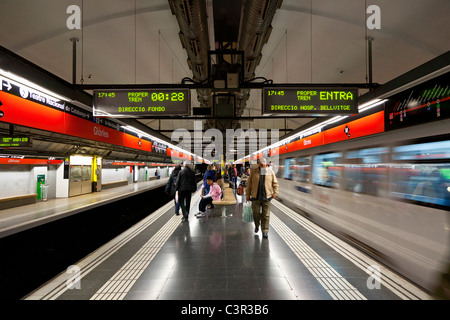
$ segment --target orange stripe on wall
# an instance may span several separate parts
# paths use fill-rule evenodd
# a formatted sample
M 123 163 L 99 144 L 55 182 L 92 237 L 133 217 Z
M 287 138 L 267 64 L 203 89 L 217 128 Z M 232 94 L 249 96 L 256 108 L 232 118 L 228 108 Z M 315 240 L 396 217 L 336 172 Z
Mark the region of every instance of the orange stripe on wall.
M 4 114 L 0 121 L 19 125 L 63 134 L 126 147 L 151 152 L 151 142 L 146 140 L 142 140 L 137 137 L 113 129 L 52 108 L 0 91 L 0 99 L 3 104 L 1 108 Z
M 365 136 L 382 132 L 384 132 L 384 110 L 379 112 L 375 113 L 359 119 L 338 126 L 324 131 L 324 144 L 328 144 L 345 140 L 347 140 Z M 346 125 L 348 128 L 348 134 L 345 133 L 345 129 Z
M 60 164 L 64 161 L 62 160 L 58 160 L 38 159 L 28 159 L 8 158 L 0 158 L 0 164 L 8 164 L 35 165 L 55 165 Z
M 384 120 L 384 110 L 353 121 L 352 121 L 324 131 L 307 137 L 270 150 L 270 155 L 273 156 L 279 154 L 279 155 L 308 148 L 356 138 L 383 132 L 385 131 Z M 348 132 L 347 134 L 344 127 L 348 127 Z

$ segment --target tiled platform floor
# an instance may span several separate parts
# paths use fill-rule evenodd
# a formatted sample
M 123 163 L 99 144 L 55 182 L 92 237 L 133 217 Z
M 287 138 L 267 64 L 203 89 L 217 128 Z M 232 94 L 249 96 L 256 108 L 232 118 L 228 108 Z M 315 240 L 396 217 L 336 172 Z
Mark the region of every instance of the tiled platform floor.
M 166 205 L 162 214 L 138 234 L 112 253 L 93 269 L 83 274 L 79 289 L 65 290 L 55 298 L 62 300 L 84 300 L 91 299 L 105 288 L 107 281 L 118 277 L 119 269 L 129 269 L 124 265 L 138 252 L 142 259 L 135 271 L 126 271 L 135 275 L 124 279 L 121 289 L 110 289 L 110 291 L 121 291 L 122 295 L 112 295 L 107 299 L 142 300 L 305 300 L 326 300 L 337 299 L 343 291 L 355 293 L 354 298 L 374 300 L 393 300 L 401 298 L 384 286 L 375 290 L 368 287 L 368 274 L 356 266 L 299 224 L 272 202 L 271 225 L 268 239 L 263 239 L 261 232 L 254 234 L 254 224 L 242 221 L 242 204 L 239 196 L 237 205 L 227 207 L 226 217 L 221 217 L 221 209 L 216 207 L 210 214 L 203 218 L 194 217 L 198 207 L 198 194 L 194 197 L 189 222 L 181 222 L 181 216 L 174 216 L 173 208 L 170 204 Z M 286 242 L 287 237 L 291 237 L 294 244 L 302 242 L 305 249 L 318 255 L 314 260 L 326 265 L 321 269 L 328 273 L 322 276 L 313 273 Z M 340 287 L 334 288 L 325 283 L 328 278 L 337 279 Z M 152 241 L 152 237 L 159 231 L 166 239 Z M 35 292 L 29 299 L 39 299 L 39 293 Z M 171 223 L 172 229 L 164 234 L 165 230 Z M 139 250 L 149 247 L 140 254 Z M 64 274 L 59 277 L 64 280 Z

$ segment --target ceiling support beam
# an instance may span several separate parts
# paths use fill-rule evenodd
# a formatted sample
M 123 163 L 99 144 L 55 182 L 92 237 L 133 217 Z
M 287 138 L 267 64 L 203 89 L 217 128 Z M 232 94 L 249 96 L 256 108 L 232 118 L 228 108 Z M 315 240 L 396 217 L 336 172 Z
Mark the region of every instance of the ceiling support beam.
M 158 83 L 156 84 L 94 84 L 74 85 L 75 89 L 80 90 L 102 90 L 106 89 L 110 90 L 129 89 L 127 90 L 150 89 L 154 88 L 165 89 L 192 89 L 192 90 L 204 88 L 212 88 L 207 84 L 164 84 Z M 248 89 L 261 89 L 265 87 L 302 87 L 306 88 L 325 87 L 347 88 L 348 87 L 353 88 L 366 89 L 375 88 L 381 85 L 377 83 L 322 83 L 273 83 L 269 84 L 261 83 L 245 83 L 240 87 Z

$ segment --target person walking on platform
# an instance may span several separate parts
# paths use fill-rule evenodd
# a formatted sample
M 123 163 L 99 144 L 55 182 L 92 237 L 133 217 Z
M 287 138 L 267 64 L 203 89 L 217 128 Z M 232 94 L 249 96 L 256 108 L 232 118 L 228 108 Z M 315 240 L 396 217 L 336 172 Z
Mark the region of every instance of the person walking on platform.
M 229 182 L 231 183 L 232 187 L 232 188 L 236 189 L 237 187 L 237 176 L 236 172 L 235 165 L 231 165 L 228 170 Z
M 202 194 L 201 199 L 199 205 L 199 212 L 196 214 L 197 218 L 205 216 L 205 213 L 207 205 L 212 204 L 212 201 L 217 201 L 221 200 L 222 195 L 222 191 L 220 187 L 217 183 L 214 182 L 212 177 L 208 177 L 207 180 L 208 185 L 210 186 L 210 190 L 208 194 L 203 196 Z
M 175 195 L 176 195 L 176 182 L 178 175 L 181 170 L 181 165 L 177 165 L 170 175 L 168 183 L 166 185 L 165 190 L 166 194 L 168 194 L 174 199 L 175 205 L 175 215 L 179 215 L 180 203 Z
M 197 187 L 195 180 L 195 176 L 194 172 L 190 167 L 189 161 L 185 161 L 183 170 L 179 172 L 176 182 L 176 191 L 178 194 L 178 200 L 179 200 L 183 215 L 183 220 L 188 221 L 191 199 L 192 193 L 196 191 Z
M 278 181 L 272 169 L 267 166 L 267 160 L 261 157 L 258 161 L 258 168 L 251 170 L 251 173 L 247 181 L 246 196 L 247 201 L 252 201 L 252 208 L 256 234 L 259 230 L 260 225 L 262 227 L 263 238 L 268 238 L 270 213 L 270 201 L 275 198 L 278 192 Z

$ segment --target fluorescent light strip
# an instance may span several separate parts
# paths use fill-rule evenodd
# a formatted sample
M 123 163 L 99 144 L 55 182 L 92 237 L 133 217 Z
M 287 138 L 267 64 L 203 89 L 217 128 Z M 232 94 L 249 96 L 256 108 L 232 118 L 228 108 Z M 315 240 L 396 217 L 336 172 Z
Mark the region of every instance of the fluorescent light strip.
M 115 117 L 111 114 L 105 111 L 101 110 L 96 110 L 94 106 L 93 109 L 93 116 L 96 117 L 110 117 L 112 118 Z
M 42 95 L 46 97 L 50 97 L 52 101 L 53 100 L 57 99 L 66 101 L 70 100 L 66 98 L 59 95 L 40 86 L 26 79 L 9 72 L 4 70 L 0 69 L 0 75 L 8 81 L 9 81 L 18 86 L 24 86 L 31 91 L 35 91 Z
M 384 100 L 378 99 L 376 99 L 360 106 L 359 107 L 359 112 L 365 111 L 375 107 L 384 103 L 389 100 L 387 99 L 382 99 Z

